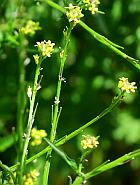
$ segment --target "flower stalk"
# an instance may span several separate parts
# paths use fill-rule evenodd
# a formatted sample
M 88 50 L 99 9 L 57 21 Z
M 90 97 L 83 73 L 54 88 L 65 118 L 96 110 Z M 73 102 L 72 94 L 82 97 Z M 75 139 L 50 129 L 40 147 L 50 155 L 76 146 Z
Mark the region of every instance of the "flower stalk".
M 32 95 L 30 103 L 29 114 L 27 126 L 27 130 L 25 134 L 25 139 L 24 143 L 22 156 L 21 160 L 20 171 L 20 179 L 19 181 L 21 185 L 23 184 L 23 176 L 25 169 L 25 164 L 26 166 L 25 161 L 27 156 L 28 150 L 28 146 L 29 144 L 31 131 L 34 120 L 34 111 L 35 99 L 37 91 L 38 85 L 38 78 L 40 73 L 40 69 L 42 61 L 42 57 L 37 65 L 35 75 L 33 89 Z
M 115 53 L 125 59 L 129 62 L 136 68 L 140 71 L 140 61 L 133 58 L 121 51 L 120 49 L 124 49 L 123 47 L 116 44 L 111 41 L 102 35 L 101 35 L 92 29 L 82 21 L 79 22 L 79 23 L 84 30 L 85 30 L 93 37 L 101 43 L 106 46 L 110 49 Z M 59 5 L 50 0 L 45 0 L 46 3 L 52 7 L 63 13 L 65 13 L 65 9 Z
M 60 117 L 59 112 L 59 106 L 61 90 L 63 75 L 63 71 L 67 56 L 67 51 L 70 38 L 70 35 L 73 28 L 73 24 L 71 24 L 67 31 L 66 35 L 65 36 L 64 43 L 64 47 L 60 54 L 60 64 L 58 80 L 57 87 L 56 95 L 55 97 L 54 108 L 53 112 L 54 112 L 52 120 L 52 127 L 50 135 L 50 141 L 53 143 L 55 141 L 56 133 L 58 123 L 59 115 Z M 51 156 L 50 158 L 52 151 L 52 149 L 50 149 L 47 154 L 47 159 L 46 163 L 44 167 L 43 181 L 43 185 L 47 185 L 48 183 L 48 179 L 50 166 L 51 160 L 50 162 Z M 60 110 L 61 112 L 61 109 Z

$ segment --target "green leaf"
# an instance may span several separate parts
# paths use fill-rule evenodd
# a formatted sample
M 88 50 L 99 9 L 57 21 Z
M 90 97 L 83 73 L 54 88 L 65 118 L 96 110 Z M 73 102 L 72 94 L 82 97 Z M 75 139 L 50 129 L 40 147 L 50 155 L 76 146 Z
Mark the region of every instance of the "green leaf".
M 122 165 L 134 159 L 135 157 L 140 156 L 140 149 L 136 150 L 127 154 L 126 154 L 119 158 L 111 162 L 100 166 L 94 169 L 86 174 L 85 173 L 85 178 L 88 179 L 101 173 L 103 173 L 103 172 L 113 168 L 117 166 Z
M 0 144 L 1 142 L 0 147 L 0 152 L 3 152 L 13 145 L 15 141 L 14 137 L 16 137 L 12 134 L 4 137 L 2 137 L 0 139 Z
M 44 138 L 44 139 L 52 148 L 55 152 L 61 156 L 61 158 L 65 160 L 67 164 L 71 167 L 77 172 L 78 168 L 77 164 L 75 160 L 70 158 L 65 152 L 61 150 L 57 147 L 50 141 L 48 139 Z

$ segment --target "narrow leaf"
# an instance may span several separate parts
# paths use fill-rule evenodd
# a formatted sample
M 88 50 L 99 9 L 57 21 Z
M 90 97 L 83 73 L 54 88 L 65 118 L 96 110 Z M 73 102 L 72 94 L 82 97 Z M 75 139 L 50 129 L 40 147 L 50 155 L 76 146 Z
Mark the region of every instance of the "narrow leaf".
M 125 163 L 130 161 L 134 159 L 135 157 L 140 156 L 140 149 L 139 149 L 137 150 L 136 150 L 127 154 L 126 154 L 123 156 L 111 162 L 104 165 L 102 165 L 94 169 L 86 174 L 85 173 L 85 178 L 88 179 L 101 173 L 103 173 L 103 172 L 113 168 L 117 166 L 125 164 Z
M 65 152 L 61 150 L 57 147 L 51 142 L 46 138 L 43 139 L 52 147 L 52 148 L 55 152 L 61 156 L 61 158 L 65 160 L 68 165 L 72 167 L 76 172 L 78 168 L 78 167 L 76 162 L 74 162 L 76 161 L 67 156 L 67 154 L 65 154 Z

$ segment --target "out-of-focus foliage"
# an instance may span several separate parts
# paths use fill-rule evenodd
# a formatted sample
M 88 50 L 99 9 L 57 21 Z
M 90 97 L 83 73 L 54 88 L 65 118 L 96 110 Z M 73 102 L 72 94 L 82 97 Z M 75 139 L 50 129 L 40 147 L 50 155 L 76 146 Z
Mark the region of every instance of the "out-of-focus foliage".
M 101 136 L 99 137 L 100 145 L 90 157 L 86 169 L 91 169 L 107 159 L 114 159 L 138 147 L 140 139 L 140 109 L 139 111 L 140 99 L 139 91 L 140 85 L 140 73 L 123 59 L 112 52 L 92 38 L 87 32 L 77 25 L 72 34 L 68 56 L 64 74 L 66 81 L 63 85 L 62 90 L 61 105 L 63 108 L 61 115 L 57 133 L 57 139 L 79 127 L 97 115 L 110 104 L 112 98 L 118 92 L 117 87 L 118 78 L 123 76 L 127 77 L 132 81 L 136 81 L 138 88 L 136 94 L 128 96 L 123 103 L 110 114 L 91 127 L 81 134 L 90 133 Z M 34 47 L 37 41 L 49 39 L 56 43 L 57 49 L 62 42 L 63 30 L 68 24 L 66 17 L 59 11 L 51 8 L 43 1 L 31 1 L 25 0 L 21 1 L 11 0 L 2 0 L 0 4 L 0 146 L 0 158 L 5 164 L 10 165 L 16 161 L 15 154 L 17 149 L 13 142 L 17 139 L 13 128 L 16 127 L 17 97 L 18 88 L 19 68 L 18 62 L 19 58 L 20 46 L 17 33 L 20 28 L 25 25 L 29 19 L 40 22 L 42 29 L 38 31 L 34 37 L 26 37 L 25 42 L 25 52 L 26 57 L 24 63 L 30 62 L 26 67 L 26 85 L 31 84 L 34 76 L 35 66 L 32 55 L 35 54 Z M 125 52 L 135 58 L 140 59 L 140 0 L 113 0 L 111 1 L 101 1 L 100 10 L 106 13 L 103 15 L 99 14 L 94 16 L 86 12 L 83 21 L 95 30 L 109 38 L 111 40 L 125 47 Z M 43 63 L 43 74 L 42 87 L 38 93 L 37 98 L 39 104 L 35 120 L 35 125 L 40 129 L 45 129 L 49 135 L 51 124 L 50 120 L 51 116 L 51 106 L 53 103 L 56 89 L 56 85 L 58 73 L 57 50 L 52 59 L 48 60 Z M 92 184 L 133 185 L 140 185 L 140 160 L 138 159 L 125 166 L 120 167 L 98 176 L 91 180 L 88 184 Z M 67 175 L 72 174 L 70 168 L 58 157 L 54 157 L 52 164 L 51 173 L 50 177 L 52 184 L 57 185 L 68 184 Z M 79 157 L 80 151 L 80 141 L 79 136 L 63 146 L 64 151 L 74 158 Z M 44 163 L 44 159 L 38 159 L 36 166 L 40 171 Z M 63 6 L 67 6 L 71 1 L 64 1 L 60 0 L 56 2 Z M 43 146 L 35 148 L 34 153 L 36 153 L 46 145 L 44 143 Z M 26 103 L 27 108 L 28 110 L 28 103 Z

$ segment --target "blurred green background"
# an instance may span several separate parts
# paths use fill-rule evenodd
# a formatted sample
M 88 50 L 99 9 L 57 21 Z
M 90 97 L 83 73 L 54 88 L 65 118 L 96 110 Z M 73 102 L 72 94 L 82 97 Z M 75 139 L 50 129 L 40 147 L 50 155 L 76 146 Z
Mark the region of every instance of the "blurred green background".
M 96 116 L 110 104 L 112 99 L 118 92 L 117 85 L 119 77 L 128 77 L 130 81 L 136 81 L 138 88 L 137 93 L 127 96 L 122 104 L 108 115 L 100 120 L 82 133 L 81 135 L 88 133 L 96 136 L 100 135 L 99 141 L 100 145 L 89 157 L 89 161 L 86 165 L 85 170 L 88 171 L 100 164 L 108 159 L 112 160 L 139 147 L 140 139 L 140 97 L 139 93 L 140 83 L 140 72 L 126 61 L 92 38 L 84 29 L 77 25 L 72 32 L 72 35 L 64 75 L 67 83 L 63 83 L 61 101 L 60 105 L 63 107 L 58 127 L 57 135 L 57 139 L 78 128 Z M 31 84 L 34 76 L 35 66 L 32 55 L 34 54 L 34 46 L 36 42 L 49 39 L 56 43 L 56 47 L 61 46 L 63 35 L 63 29 L 69 24 L 64 14 L 50 7 L 44 2 L 40 2 L 24 0 L 23 2 L 12 0 L 1 0 L 0 5 L 0 159 L 4 163 L 10 166 L 16 161 L 16 148 L 12 133 L 13 128 L 16 127 L 17 98 L 19 75 L 19 68 L 18 63 L 20 50 L 17 44 L 16 36 L 18 28 L 26 23 L 30 19 L 40 22 L 42 29 L 36 33 L 34 37 L 26 37 L 26 60 L 22 62 L 31 62 L 26 67 L 26 85 Z M 106 13 L 104 15 L 92 15 L 86 12 L 83 21 L 97 32 L 105 36 L 116 43 L 125 47 L 124 52 L 137 59 L 140 59 L 140 0 L 111 0 L 113 1 L 105 0 L 100 3 L 100 10 Z M 35 120 L 35 124 L 38 129 L 45 129 L 49 135 L 50 130 L 51 106 L 54 102 L 59 66 L 57 59 L 58 53 L 56 52 L 51 59 L 44 60 L 42 73 L 44 76 L 42 82 L 42 88 L 38 91 L 37 100 L 39 104 Z M 91 179 L 88 185 L 109 185 L 140 185 L 140 158 L 138 158 L 123 166 L 116 168 Z M 74 176 L 73 172 L 58 155 L 53 154 L 50 179 L 50 185 L 59 185 L 68 184 L 68 175 Z M 78 136 L 61 147 L 70 157 L 75 159 L 80 157 L 80 142 L 81 136 Z M 45 154 L 34 166 L 42 173 L 44 162 Z M 62 0 L 54 1 L 65 6 Z M 41 148 L 35 147 L 34 153 L 38 152 Z M 71 1 L 65 1 L 66 5 Z M 28 110 L 28 104 L 26 101 L 26 106 Z M 31 157 L 34 152 L 30 152 Z M 40 147 L 44 148 L 45 144 Z

